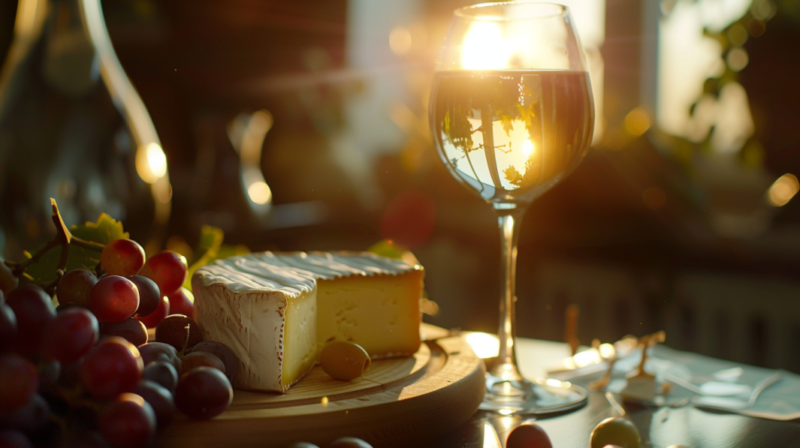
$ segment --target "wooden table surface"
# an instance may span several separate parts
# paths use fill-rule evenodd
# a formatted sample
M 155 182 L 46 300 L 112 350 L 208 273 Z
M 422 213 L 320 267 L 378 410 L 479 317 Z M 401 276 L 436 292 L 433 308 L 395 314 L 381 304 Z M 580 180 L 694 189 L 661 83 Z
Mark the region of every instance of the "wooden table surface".
M 719 413 L 696 409 L 691 405 L 678 408 L 634 408 L 626 405 L 627 412 L 640 431 L 644 447 L 663 448 L 680 445 L 690 448 L 800 448 L 800 421 L 782 422 L 754 418 L 728 413 Z M 590 395 L 589 402 L 584 408 L 568 414 L 542 419 L 537 421 L 547 432 L 555 448 L 588 448 L 590 434 L 595 425 L 604 419 L 617 415 L 602 392 L 592 391 Z M 457 430 L 442 439 L 420 444 L 420 448 L 503 448 L 502 444 L 498 445 L 489 425 L 499 434 L 500 440 L 504 440 L 505 433 L 525 419 L 510 417 L 500 417 L 479 411 L 466 423 Z M 547 367 L 554 365 L 568 354 L 567 344 L 521 339 L 518 343 L 518 356 L 523 373 L 529 377 L 543 376 Z M 573 382 L 585 387 L 588 380 Z

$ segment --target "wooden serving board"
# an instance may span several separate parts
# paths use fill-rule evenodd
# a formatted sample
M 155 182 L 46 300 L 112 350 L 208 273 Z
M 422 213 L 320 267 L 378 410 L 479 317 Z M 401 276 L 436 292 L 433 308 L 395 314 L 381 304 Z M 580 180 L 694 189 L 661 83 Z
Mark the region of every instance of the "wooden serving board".
M 285 394 L 275 394 L 236 390 L 233 402 L 225 413 L 209 421 L 195 422 L 180 416 L 170 425 L 158 431 L 156 447 L 269 447 L 282 448 L 301 440 L 322 446 L 338 437 L 349 436 L 362 438 L 376 447 L 414 446 L 415 441 L 431 440 L 452 430 L 467 420 L 478 408 L 484 393 L 484 365 L 461 336 L 451 336 L 440 328 L 423 324 L 422 330 L 426 340 L 413 357 L 374 361 L 364 376 L 352 382 L 337 381 L 331 378 L 318 366 Z

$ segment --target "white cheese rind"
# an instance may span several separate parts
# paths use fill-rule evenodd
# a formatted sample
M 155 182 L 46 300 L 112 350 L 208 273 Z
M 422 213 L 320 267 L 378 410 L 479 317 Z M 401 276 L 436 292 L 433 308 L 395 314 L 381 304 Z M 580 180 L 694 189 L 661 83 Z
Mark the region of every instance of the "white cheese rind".
M 310 369 L 316 356 L 318 319 L 317 312 L 317 279 L 334 280 L 342 278 L 397 276 L 415 271 L 423 271 L 421 267 L 367 253 L 360 252 L 312 253 L 297 252 L 279 253 L 264 252 L 221 260 L 197 270 L 192 279 L 196 318 L 207 338 L 228 345 L 241 361 L 233 386 L 238 388 L 284 392 Z M 416 310 L 416 318 L 405 319 L 406 324 L 417 336 L 416 340 L 409 338 L 408 348 L 377 353 L 381 357 L 415 352 L 419 345 L 418 332 L 419 313 L 418 304 L 422 275 L 418 275 L 419 291 L 412 300 Z M 296 309 L 301 320 L 294 320 L 291 328 L 305 328 L 296 334 L 297 330 L 291 330 L 286 334 L 286 310 Z M 295 349 L 286 356 L 286 341 L 293 341 Z M 302 302 L 306 304 L 297 308 L 288 305 Z M 392 321 L 387 324 L 387 332 L 392 330 Z M 292 365 L 283 365 L 288 358 Z M 302 322 L 313 323 L 317 325 L 306 325 Z
M 250 291 L 278 291 L 294 297 L 314 289 L 317 279 L 332 279 L 354 275 L 373 275 L 384 274 L 395 275 L 413 270 L 421 270 L 421 266 L 414 266 L 401 261 L 363 252 L 287 252 L 281 253 L 263 252 L 220 260 L 197 270 L 194 276 L 199 276 L 205 286 L 217 283 L 223 284 L 231 290 L 238 293 Z
M 239 359 L 239 367 L 233 382 L 234 387 L 245 389 L 284 392 L 294 383 L 303 377 L 306 371 L 288 383 L 283 379 L 285 312 L 289 298 L 280 292 L 272 291 L 253 291 L 237 293 L 219 283 L 205 286 L 200 278 L 196 276 L 192 278 L 195 298 L 195 318 L 202 328 L 206 339 L 221 342 L 230 348 Z M 315 335 L 316 328 L 312 325 L 308 330 Z M 315 296 L 316 289 L 307 293 Z M 316 349 L 313 346 L 310 350 L 312 356 Z M 316 297 L 309 298 L 316 303 Z

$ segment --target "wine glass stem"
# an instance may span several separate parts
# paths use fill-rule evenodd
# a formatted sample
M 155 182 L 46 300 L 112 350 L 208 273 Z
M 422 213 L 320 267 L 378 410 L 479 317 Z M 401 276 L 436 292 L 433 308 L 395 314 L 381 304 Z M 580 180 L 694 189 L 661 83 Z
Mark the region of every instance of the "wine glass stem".
M 490 369 L 490 373 L 506 380 L 515 381 L 522 379 L 517 367 L 515 351 L 516 324 L 515 319 L 515 285 L 517 250 L 517 245 L 519 233 L 519 226 L 524 210 L 517 209 L 512 212 L 499 216 L 498 222 L 501 234 L 502 250 L 502 258 L 501 262 L 503 273 L 502 295 L 500 303 L 500 314 L 498 334 L 499 342 L 499 356 L 496 364 Z

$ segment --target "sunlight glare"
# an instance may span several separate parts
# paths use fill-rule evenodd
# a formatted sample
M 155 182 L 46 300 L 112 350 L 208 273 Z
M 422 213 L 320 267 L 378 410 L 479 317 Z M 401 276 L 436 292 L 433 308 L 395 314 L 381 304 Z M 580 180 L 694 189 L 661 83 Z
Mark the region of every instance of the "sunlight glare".
M 477 356 L 482 359 L 492 358 L 498 356 L 499 350 L 499 341 L 497 336 L 488 333 L 478 332 L 470 332 L 465 337 L 466 342 L 469 344 Z
M 464 69 L 471 70 L 489 70 L 506 68 L 508 57 L 508 45 L 504 39 L 499 24 L 490 22 L 476 22 L 471 27 L 464 39 L 463 44 L 461 62 Z
M 526 158 L 530 158 L 533 153 L 535 148 L 533 143 L 530 139 L 526 139 L 523 144 L 523 152 Z
M 499 438 L 497 433 L 492 425 L 488 422 L 484 422 L 484 428 L 483 432 L 484 438 L 482 448 L 502 448 L 502 444 Z

